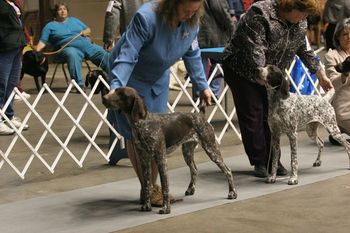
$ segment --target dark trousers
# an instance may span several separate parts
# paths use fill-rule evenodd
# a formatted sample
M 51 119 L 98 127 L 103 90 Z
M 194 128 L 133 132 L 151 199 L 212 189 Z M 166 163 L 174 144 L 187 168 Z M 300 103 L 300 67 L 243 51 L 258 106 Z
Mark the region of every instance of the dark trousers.
M 232 92 L 237 114 L 243 144 L 251 165 L 261 164 L 266 165 L 268 161 L 270 148 L 271 135 L 267 120 L 268 116 L 268 105 L 266 89 L 264 86 L 247 81 L 244 77 L 240 77 L 230 68 L 224 65 L 223 67 L 224 73 L 224 79 L 229 86 Z
M 324 36 L 326 43 L 327 50 L 330 49 L 335 49 L 335 47 L 333 41 L 333 37 L 335 30 L 336 26 L 337 25 L 333 23 L 329 23 L 325 32 L 324 31 Z

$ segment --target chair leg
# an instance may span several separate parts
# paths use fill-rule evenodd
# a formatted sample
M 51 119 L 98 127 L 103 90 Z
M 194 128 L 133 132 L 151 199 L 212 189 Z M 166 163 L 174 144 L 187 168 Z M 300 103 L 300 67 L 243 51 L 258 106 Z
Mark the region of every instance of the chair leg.
M 62 63 L 62 68 L 64 75 L 67 85 L 69 85 L 69 81 L 67 73 L 64 66 L 65 64 L 66 63 Z
M 84 61 L 87 67 L 89 72 L 91 71 L 91 68 L 89 64 L 85 59 Z
M 51 80 L 51 83 L 50 81 L 49 87 L 51 88 L 52 85 L 55 78 L 55 77 L 57 70 L 57 69 L 59 65 L 59 63 L 57 63 L 54 70 Z

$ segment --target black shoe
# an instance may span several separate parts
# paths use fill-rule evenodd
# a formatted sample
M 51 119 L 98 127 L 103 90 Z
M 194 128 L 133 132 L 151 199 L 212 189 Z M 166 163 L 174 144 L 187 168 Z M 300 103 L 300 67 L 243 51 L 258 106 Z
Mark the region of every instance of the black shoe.
M 329 136 L 329 140 L 332 145 L 335 145 L 340 146 L 341 144 L 330 135 Z
M 254 176 L 262 178 L 266 178 L 267 176 L 267 170 L 265 165 L 257 164 L 258 165 L 254 165 Z
M 280 176 L 286 176 L 288 173 L 287 169 L 285 169 L 283 165 L 282 165 L 280 161 L 278 162 L 277 175 Z

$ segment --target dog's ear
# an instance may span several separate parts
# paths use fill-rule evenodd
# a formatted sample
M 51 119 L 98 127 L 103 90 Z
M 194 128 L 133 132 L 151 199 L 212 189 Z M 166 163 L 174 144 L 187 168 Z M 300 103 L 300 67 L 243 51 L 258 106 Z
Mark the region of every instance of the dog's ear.
M 137 121 L 146 117 L 147 113 L 147 109 L 142 99 L 139 95 L 135 94 L 134 99 L 133 105 L 131 111 L 131 118 L 133 121 Z
M 289 91 L 290 87 L 290 83 L 288 79 L 284 76 L 281 81 L 280 91 L 281 95 L 281 96 L 283 99 L 287 99 L 289 97 L 290 93 Z

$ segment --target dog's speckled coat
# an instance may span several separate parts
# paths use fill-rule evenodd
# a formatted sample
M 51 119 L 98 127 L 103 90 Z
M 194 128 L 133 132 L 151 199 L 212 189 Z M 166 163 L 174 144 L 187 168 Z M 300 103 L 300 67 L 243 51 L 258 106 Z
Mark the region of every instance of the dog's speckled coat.
M 151 161 L 154 159 L 158 167 L 161 182 L 163 197 L 163 206 L 159 213 L 164 214 L 170 213 L 169 189 L 167 170 L 166 154 L 173 152 L 178 146 L 182 145 L 182 151 L 185 160 L 190 169 L 191 175 L 191 180 L 185 195 L 193 195 L 195 191 L 197 169 L 194 160 L 194 150 L 199 142 L 209 157 L 224 173 L 227 178 L 229 186 L 229 191 L 228 198 L 233 199 L 237 197 L 236 190 L 234 186 L 232 173 L 229 167 L 225 165 L 215 138 L 215 134 L 213 128 L 206 120 L 203 113 L 171 113 L 167 114 L 149 113 L 142 99 L 134 88 L 124 87 L 116 90 L 108 94 L 103 97 L 103 103 L 107 108 L 122 111 L 127 117 L 132 130 L 133 140 L 141 161 L 141 164 L 145 179 L 145 190 L 142 194 L 145 201 L 140 210 L 149 211 L 152 209 L 150 200 L 151 172 Z
M 280 153 L 280 137 L 282 133 L 286 133 L 290 141 L 291 153 L 291 174 L 287 184 L 293 185 L 298 183 L 298 177 L 297 172 L 298 168 L 297 151 L 297 134 L 298 128 L 305 126 L 308 136 L 316 142 L 318 146 L 318 157 L 312 166 L 321 166 L 321 161 L 320 157 L 324 146 L 324 142 L 318 135 L 317 129 L 322 124 L 333 138 L 343 145 L 350 159 L 350 145 L 341 133 L 337 125 L 334 109 L 331 105 L 330 101 L 334 93 L 334 89 L 330 90 L 323 98 L 315 95 L 301 96 L 293 93 L 289 93 L 289 82 L 280 69 L 274 66 L 268 66 L 261 69 L 260 74 L 261 78 L 266 81 L 269 105 L 269 113 L 268 120 L 271 132 L 272 158 L 272 168 L 271 173 L 267 179 L 268 184 L 276 182 L 276 175 Z

